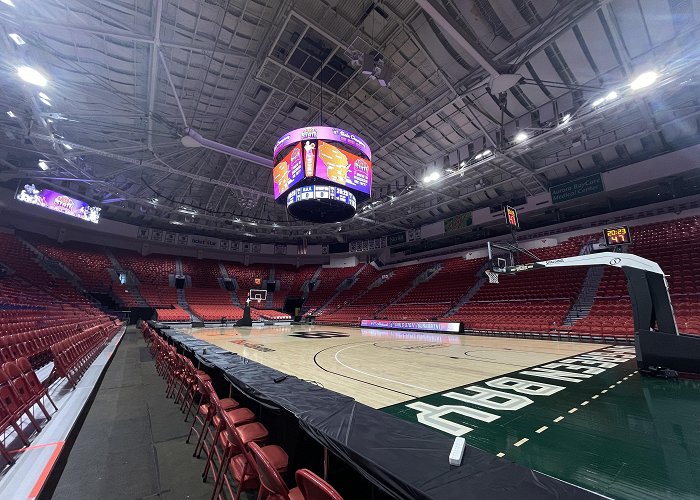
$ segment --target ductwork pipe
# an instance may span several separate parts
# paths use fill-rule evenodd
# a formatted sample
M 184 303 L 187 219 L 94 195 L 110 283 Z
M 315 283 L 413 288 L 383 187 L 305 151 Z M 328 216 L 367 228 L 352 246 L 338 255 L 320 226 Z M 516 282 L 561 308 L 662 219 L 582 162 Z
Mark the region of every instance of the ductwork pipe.
M 187 129 L 187 136 L 182 137 L 181 141 L 184 146 L 189 147 L 202 147 L 241 159 L 269 168 L 273 168 L 273 161 L 269 159 L 229 146 L 204 138 L 198 133 L 191 129 Z

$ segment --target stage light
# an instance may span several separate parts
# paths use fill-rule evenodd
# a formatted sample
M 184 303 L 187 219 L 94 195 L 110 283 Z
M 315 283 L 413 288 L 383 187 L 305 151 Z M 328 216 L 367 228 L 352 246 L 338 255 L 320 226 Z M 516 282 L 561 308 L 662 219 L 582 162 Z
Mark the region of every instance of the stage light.
M 17 116 L 11 111 L 7 111 L 7 115 L 11 118 L 15 118 Z
M 521 142 L 527 139 L 529 137 L 528 136 L 524 131 L 520 131 L 514 138 L 514 141 L 517 143 Z
M 49 169 L 49 165 L 43 160 L 39 160 L 38 164 L 39 168 L 43 171 L 45 171 Z
M 183 223 L 178 221 L 173 221 L 175 220 L 171 221 L 170 220 L 170 224 L 177 225 L 183 225 Z
M 50 107 L 52 106 L 51 102 L 47 99 L 43 98 L 40 98 L 41 102 Z
M 39 91 L 38 96 L 43 99 L 50 100 L 50 98 L 44 93 Z
M 22 66 L 17 69 L 18 76 L 28 83 L 42 87 L 46 86 L 48 82 L 46 78 L 38 71 L 33 68 L 26 66 Z
M 12 33 L 7 36 L 13 40 L 16 45 L 20 46 L 25 44 L 25 42 L 19 34 L 15 33 Z
M 595 100 L 594 100 L 591 105 L 593 107 L 597 107 L 605 102 L 605 98 L 600 98 Z
M 561 123 L 564 124 L 569 123 L 567 122 L 571 119 L 571 115 L 567 113 L 567 114 L 562 117 Z
M 439 179 L 440 177 L 440 173 L 436 171 L 426 175 L 423 179 L 424 183 L 429 183 Z
M 14 2 L 13 4 L 12 0 L 0 0 L 0 2 L 1 2 L 9 6 L 14 7 L 15 7 Z
M 605 99 L 605 102 L 609 102 L 618 98 L 618 93 L 614 91 L 612 91 L 606 95 L 604 99 Z
M 637 77 L 631 82 L 630 87 L 634 90 L 642 89 L 651 85 L 657 80 L 658 76 L 656 72 L 652 71 L 648 71 L 641 74 Z
M 66 143 L 63 144 L 63 145 L 66 150 L 73 150 L 73 147 L 70 145 Z

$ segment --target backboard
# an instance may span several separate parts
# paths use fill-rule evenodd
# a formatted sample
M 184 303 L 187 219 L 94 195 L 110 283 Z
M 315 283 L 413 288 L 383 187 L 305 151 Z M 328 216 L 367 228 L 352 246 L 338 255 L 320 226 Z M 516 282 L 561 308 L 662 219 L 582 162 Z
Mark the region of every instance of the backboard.
M 259 303 L 267 300 L 267 290 L 257 289 L 251 289 L 249 290 L 248 299 L 251 301 L 255 300 Z

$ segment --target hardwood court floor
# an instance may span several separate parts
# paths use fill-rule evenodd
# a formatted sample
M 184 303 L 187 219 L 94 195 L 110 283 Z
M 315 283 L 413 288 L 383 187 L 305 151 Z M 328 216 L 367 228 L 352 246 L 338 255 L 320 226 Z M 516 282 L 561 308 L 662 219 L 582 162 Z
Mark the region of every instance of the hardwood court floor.
M 445 434 L 464 437 L 469 444 L 544 473 L 613 498 L 636 500 L 640 498 L 700 499 L 700 439 L 700 380 L 659 380 L 638 374 L 633 347 L 492 337 L 420 333 L 323 326 L 270 327 L 195 329 L 191 334 L 283 372 L 317 383 L 405 420 L 429 426 Z
M 194 329 L 190 332 L 197 337 L 263 364 L 299 378 L 316 382 L 327 388 L 351 397 L 374 408 L 381 408 L 522 369 L 601 348 L 600 344 L 573 343 L 549 341 L 394 331 L 326 326 L 290 326 L 286 327 L 242 328 L 238 327 Z

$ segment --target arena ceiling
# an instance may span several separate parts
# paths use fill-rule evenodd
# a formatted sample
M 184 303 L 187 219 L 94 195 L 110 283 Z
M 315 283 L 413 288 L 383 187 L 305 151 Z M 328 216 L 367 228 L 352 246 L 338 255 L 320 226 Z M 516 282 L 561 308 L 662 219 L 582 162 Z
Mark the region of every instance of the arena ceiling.
M 357 0 L 0 0 L 3 56 L 0 69 L 0 181 L 8 185 L 30 178 L 102 204 L 105 217 L 135 224 L 205 233 L 264 241 L 330 241 L 365 238 L 417 226 L 470 210 L 542 193 L 563 180 L 622 166 L 698 142 L 698 81 L 700 2 L 688 0 Z M 373 196 L 352 220 L 341 225 L 311 225 L 288 218 L 284 207 L 273 202 L 271 168 L 203 148 L 185 147 L 181 141 L 188 127 L 205 137 L 270 160 L 274 141 L 290 129 L 321 123 L 355 131 L 368 140 L 374 152 Z M 382 86 L 353 64 L 354 55 L 373 51 L 383 54 L 392 72 L 390 86 Z M 38 69 L 49 81 L 42 89 L 19 80 L 17 68 L 24 65 Z M 659 78 L 647 88 L 633 90 L 629 82 L 646 71 L 655 71 Z M 501 94 L 498 89 L 510 73 L 523 77 Z M 437 171 L 442 178 L 426 183 L 424 176 Z M 37 169 L 41 158 L 48 170 Z

